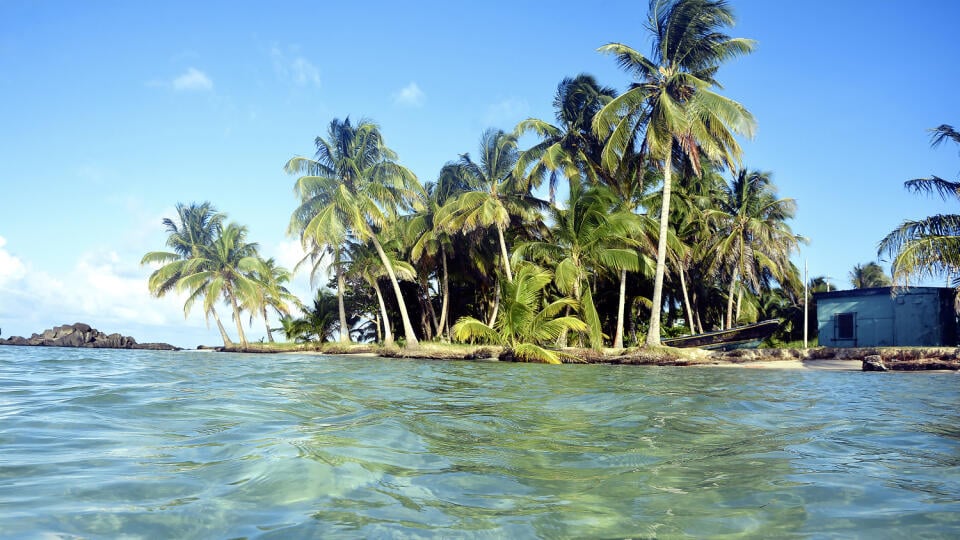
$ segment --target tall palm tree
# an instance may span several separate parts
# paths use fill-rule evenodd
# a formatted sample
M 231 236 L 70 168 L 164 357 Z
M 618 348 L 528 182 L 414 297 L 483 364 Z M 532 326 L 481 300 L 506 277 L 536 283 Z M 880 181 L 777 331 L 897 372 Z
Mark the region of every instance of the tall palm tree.
M 292 215 L 290 230 L 320 246 L 342 246 L 349 234 L 361 241 L 370 241 L 376 250 L 393 286 L 399 307 L 406 341 L 410 346 L 416 346 L 418 341 L 409 318 L 396 274 L 378 238 L 378 232 L 403 209 L 409 208 L 416 195 L 422 188 L 412 172 L 397 163 L 397 154 L 385 145 L 379 127 L 371 121 L 362 120 L 354 126 L 348 118 L 343 121 L 335 119 L 330 122 L 327 138 L 317 137 L 315 159 L 296 157 L 286 163 L 285 169 L 288 173 L 301 175 L 296 182 L 295 191 L 302 202 Z
M 587 332 L 587 327 L 581 320 L 571 316 L 561 315 L 567 308 L 576 308 L 576 301 L 568 297 L 559 299 L 548 303 L 544 302 L 544 290 L 553 280 L 552 273 L 529 263 L 520 263 L 515 281 L 501 283 L 503 305 L 494 324 L 488 324 L 471 317 L 464 317 L 458 320 L 453 329 L 454 337 L 460 341 L 477 341 L 507 346 L 516 358 L 526 361 L 560 364 L 562 354 L 543 346 L 552 343 L 563 333 L 568 331 Z
M 141 264 L 158 264 L 162 265 L 149 276 L 148 285 L 150 292 L 158 298 L 175 289 L 182 276 L 182 271 L 188 260 L 199 255 L 204 247 L 211 245 L 221 232 L 226 215 L 218 212 L 208 200 L 202 203 L 192 203 L 188 205 L 176 203 L 177 219 L 164 218 L 162 222 L 168 234 L 166 244 L 171 251 L 148 252 L 141 260 Z M 225 346 L 233 346 L 213 305 L 204 316 L 214 318 Z M 185 315 L 189 313 L 189 309 L 185 309 Z
M 553 224 L 551 237 L 544 241 L 524 243 L 517 247 L 517 254 L 522 256 L 529 254 L 540 260 L 552 261 L 555 266 L 555 281 L 561 293 L 571 296 L 580 305 L 583 321 L 588 325 L 590 346 L 599 350 L 603 345 L 603 336 L 591 289 L 591 279 L 598 274 L 611 271 L 618 275 L 621 270 L 635 271 L 639 269 L 640 263 L 633 239 L 640 229 L 639 216 L 627 211 L 614 212 L 617 200 L 612 192 L 600 185 L 589 189 L 579 183 L 572 182 L 566 208 L 551 207 L 547 220 Z
M 794 267 L 790 262 L 790 256 L 804 239 L 792 233 L 786 221 L 794 217 L 796 206 L 795 200 L 788 198 L 778 198 L 769 172 L 749 171 L 742 169 L 725 189 L 718 208 L 707 210 L 704 216 L 718 225 L 714 242 L 710 244 L 714 270 L 726 270 L 730 280 L 725 328 L 731 328 L 735 323 L 733 311 L 735 293 L 738 286 L 747 285 L 758 294 L 764 272 L 768 272 L 782 284 L 788 281 L 787 272 Z
M 732 168 L 742 152 L 733 134 L 753 135 L 754 119 L 742 105 L 713 91 L 719 85 L 714 77 L 721 62 L 753 50 L 752 40 L 728 37 L 722 30 L 734 23 L 733 13 L 723 0 L 650 0 L 648 29 L 653 37 L 652 55 L 648 57 L 623 44 L 611 43 L 600 48 L 599 52 L 615 54 L 619 65 L 639 79 L 629 89 L 604 107 L 594 120 L 594 131 L 602 135 L 610 134 L 603 155 L 603 165 L 612 171 L 639 137 L 643 152 L 663 169 L 663 190 L 652 310 L 646 344 L 660 345 L 660 316 L 666 259 L 672 173 L 675 157 L 686 158 L 699 174 L 701 159 L 726 163 Z
M 952 277 L 956 284 L 960 269 L 960 214 L 940 214 L 917 220 L 907 220 L 881 240 L 878 247 L 878 256 L 892 256 L 892 277 L 895 284 L 908 284 L 911 277 L 921 278 L 943 276 Z M 935 193 L 944 199 L 960 199 L 960 181 L 950 181 L 934 175 L 928 178 L 913 179 L 905 182 L 905 187 L 911 191 L 923 193 Z M 932 129 L 932 146 L 936 147 L 948 140 L 960 144 L 960 133 L 951 126 L 945 124 Z
M 185 261 L 177 285 L 178 290 L 190 292 L 185 308 L 185 313 L 189 311 L 195 301 L 203 298 L 204 312 L 210 312 L 216 302 L 222 298 L 232 307 L 241 346 L 245 349 L 248 345 L 242 324 L 241 305 L 256 305 L 260 287 L 256 274 L 263 275 L 267 273 L 262 260 L 258 254 L 258 244 L 246 242 L 247 228 L 231 222 L 223 228 L 219 236 L 209 246 L 203 246 L 195 256 Z
M 519 158 L 516 135 L 508 134 L 501 130 L 489 129 L 483 133 L 480 148 L 480 161 L 476 162 L 467 154 L 463 154 L 454 170 L 471 189 L 462 193 L 444 205 L 438 212 L 435 219 L 450 232 L 470 232 L 479 228 L 492 228 L 496 231 L 502 265 L 507 282 L 513 282 L 509 251 L 505 237 L 506 230 L 511 224 L 511 216 L 530 217 L 529 202 L 529 186 L 514 174 L 514 168 Z
M 879 264 L 871 261 L 867 263 L 855 265 L 849 274 L 851 285 L 856 289 L 883 287 L 887 287 L 891 285 L 891 281 Z
M 368 284 L 375 292 L 383 322 L 384 345 L 390 346 L 394 344 L 394 338 L 389 319 L 387 307 L 378 281 L 387 276 L 385 268 L 371 242 L 363 243 L 351 243 L 348 249 L 349 253 L 350 263 L 345 272 L 346 276 L 359 279 Z M 399 260 L 394 256 L 394 250 L 389 249 L 389 259 L 397 277 L 406 280 L 413 280 L 415 276 L 413 268 L 409 263 Z

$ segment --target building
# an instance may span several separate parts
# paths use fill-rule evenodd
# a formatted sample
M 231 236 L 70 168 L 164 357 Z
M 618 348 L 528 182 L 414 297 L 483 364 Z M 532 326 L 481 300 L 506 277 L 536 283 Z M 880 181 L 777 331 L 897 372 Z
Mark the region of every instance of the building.
M 833 347 L 910 346 L 954 346 L 958 344 L 958 323 L 954 288 L 916 287 L 895 290 L 889 287 L 875 288 L 825 292 L 815 294 L 819 340 L 819 345 Z

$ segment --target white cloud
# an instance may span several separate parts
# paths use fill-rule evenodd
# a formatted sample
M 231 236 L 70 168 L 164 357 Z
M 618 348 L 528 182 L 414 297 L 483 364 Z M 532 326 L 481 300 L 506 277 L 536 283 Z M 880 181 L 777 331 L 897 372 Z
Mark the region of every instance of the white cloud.
M 412 82 L 393 94 L 393 102 L 398 105 L 412 107 L 422 107 L 426 97 L 424 93 L 415 82 Z
M 513 98 L 507 98 L 488 106 L 483 120 L 486 126 L 491 126 L 506 127 L 510 129 L 520 121 L 529 116 L 530 105 L 524 100 Z
M 22 279 L 26 274 L 26 268 L 22 261 L 17 257 L 11 254 L 4 249 L 7 242 L 5 238 L 0 235 L 0 287 L 13 283 Z
M 275 71 L 283 78 L 291 81 L 300 86 L 312 85 L 319 88 L 321 82 L 319 69 L 307 59 L 297 54 L 297 47 L 292 47 L 292 57 L 286 54 L 276 45 L 271 48 L 270 54 L 273 61 Z
M 213 89 L 213 81 L 203 72 L 190 66 L 187 71 L 173 79 L 172 84 L 173 89 L 179 91 L 208 91 Z

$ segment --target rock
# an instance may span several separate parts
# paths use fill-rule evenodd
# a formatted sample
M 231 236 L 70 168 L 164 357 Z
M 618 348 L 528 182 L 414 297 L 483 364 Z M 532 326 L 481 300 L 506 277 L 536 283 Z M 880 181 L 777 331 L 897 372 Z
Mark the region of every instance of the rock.
M 108 335 L 84 323 L 76 323 L 72 325 L 63 325 L 46 330 L 39 334 L 34 334 L 29 338 L 14 336 L 4 339 L 0 339 L 0 345 L 34 346 L 69 347 L 132 349 L 163 350 L 180 350 L 180 348 L 164 343 L 156 343 L 138 344 L 134 338 L 116 333 Z
M 862 371 L 887 371 L 889 370 L 883 361 L 881 355 L 866 355 L 862 361 Z

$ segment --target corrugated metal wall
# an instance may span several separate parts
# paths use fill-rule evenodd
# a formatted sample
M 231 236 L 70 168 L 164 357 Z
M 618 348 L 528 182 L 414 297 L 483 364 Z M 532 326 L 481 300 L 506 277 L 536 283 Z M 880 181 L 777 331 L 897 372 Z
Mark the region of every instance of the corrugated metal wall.
M 953 309 L 952 290 L 928 287 L 902 291 L 892 297 L 890 293 L 859 291 L 836 291 L 817 296 L 817 316 L 820 345 L 835 347 L 906 346 L 935 346 L 956 344 L 956 317 Z M 851 313 L 854 322 L 853 335 L 843 336 L 844 327 L 838 325 L 838 316 L 847 318 L 848 324 Z

